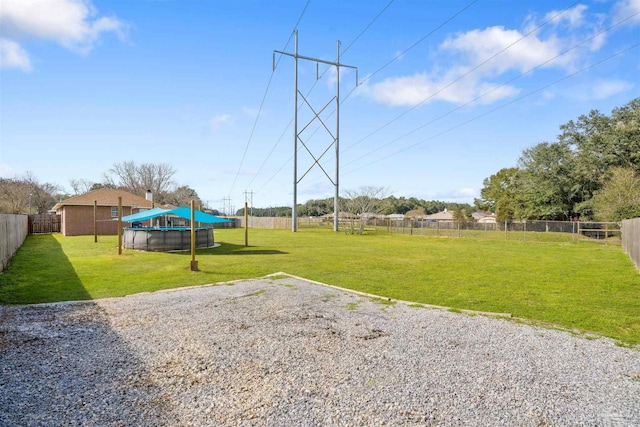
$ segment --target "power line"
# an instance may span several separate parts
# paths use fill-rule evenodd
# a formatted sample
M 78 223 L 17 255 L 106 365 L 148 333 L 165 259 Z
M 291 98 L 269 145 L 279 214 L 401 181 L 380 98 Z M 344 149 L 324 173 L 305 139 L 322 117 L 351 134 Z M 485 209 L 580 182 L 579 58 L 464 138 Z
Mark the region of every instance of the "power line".
M 377 20 L 391 5 L 394 1 L 395 0 L 391 0 L 369 23 L 342 52 L 343 56 L 357 41 Z
M 346 152 L 380 131 L 384 129 L 410 112 L 432 99 L 437 95 L 477 70 L 481 67 L 489 62 L 535 32 L 548 23 L 554 20 L 559 16 L 580 2 L 578 1 L 568 6 L 564 9 L 548 19 L 521 37 L 504 48 L 483 61 L 471 69 L 421 101 L 383 125 L 373 131 L 353 144 L 345 148 L 344 152 Z M 349 94 L 344 99 L 348 98 Z
M 637 12 L 624 19 L 598 32 L 565 50 L 553 57 L 539 64 L 503 83 L 479 95 L 467 102 L 410 131 L 404 134 L 345 164 L 348 165 L 356 162 L 375 153 L 388 146 L 412 134 L 465 107 L 475 102 L 479 99 L 492 93 L 499 89 L 504 87 L 543 66 L 566 54 L 571 51 L 605 33 L 625 23 L 640 14 L 640 12 Z
M 368 76 L 361 82 L 363 84 L 392 63 L 402 57 L 408 52 L 428 38 L 430 36 L 450 22 L 469 8 L 479 0 L 474 0 L 468 4 L 428 33 L 399 54 L 398 54 L 382 66 Z M 373 134 L 381 130 L 421 104 L 419 104 L 394 119 L 371 133 L 351 146 L 347 147 L 343 152 L 347 151 L 354 146 L 358 144 Z M 341 104 L 345 102 L 355 91 L 358 87 L 354 87 L 342 100 Z M 309 137 L 313 137 L 318 129 L 316 129 Z M 327 116 L 330 117 L 336 111 L 334 110 Z M 572 4 L 572 6 L 578 3 L 578 2 Z
M 364 79 L 361 83 L 364 83 L 372 77 L 384 69 L 392 63 L 403 56 L 412 49 L 421 43 L 433 34 L 464 12 L 479 0 L 473 0 L 468 4 L 446 20 L 432 30 L 405 50 L 398 54 L 393 58 L 375 71 Z M 344 99 L 343 102 L 353 93 L 353 89 Z
M 417 41 L 380 67 L 373 73 L 363 80 L 363 83 L 381 71 L 389 65 L 404 55 L 425 40 L 434 33 L 442 28 L 469 8 L 479 0 L 473 0 L 468 4 L 432 30 Z M 350 43 L 347 49 L 351 47 L 355 42 L 382 14 L 393 2 L 393 0 L 391 0 L 382 10 L 367 26 L 356 38 L 353 42 Z M 262 169 L 267 160 L 271 155 L 293 121 L 291 120 L 276 143 L 252 180 L 251 184 Z M 275 174 L 271 176 L 267 182 L 271 181 L 291 160 L 290 157 L 278 170 Z M 349 92 L 341 102 L 341 104 L 354 92 L 356 87 Z M 307 94 L 307 97 L 316 85 L 318 80 L 316 80 Z M 320 127 L 319 127 L 310 135 L 309 139 L 313 137 Z M 334 109 L 327 117 L 331 117 L 335 113 Z M 325 70 L 321 76 L 327 71 Z M 266 183 L 261 187 L 262 189 Z
M 264 166 L 271 156 L 281 141 L 293 122 L 293 117 L 287 125 L 280 136 L 275 143 L 268 154 L 263 161 L 257 172 L 255 173 L 248 186 L 250 187 L 262 170 Z M 359 38 L 374 24 L 391 5 L 395 0 L 391 0 L 367 25 L 343 51 L 343 54 L 356 43 Z M 306 94 L 306 98 L 310 95 L 320 78 L 322 78 L 330 68 L 326 68 L 319 76 Z M 276 68 L 281 58 L 282 57 L 278 57 L 278 61 L 276 64 Z M 299 18 L 296 28 L 300 21 Z M 285 165 L 291 160 L 289 159 Z
M 620 56 L 627 52 L 640 46 L 640 42 L 617 52 L 575 72 L 537 89 L 519 97 L 468 120 L 430 137 L 417 142 L 413 144 L 388 155 L 355 169 L 348 171 L 344 174 L 349 174 L 394 156 L 452 131 L 468 124 L 504 108 L 512 104 L 566 80 L 616 57 Z
M 280 168 L 266 181 L 263 184 L 257 191 L 258 192 L 259 192 L 276 176 L 282 171 L 282 169 L 290 163 L 293 158 L 293 155 L 291 155 L 284 164 L 282 164 Z
M 249 138 L 246 145 L 239 165 L 232 184 L 229 194 L 232 193 L 234 188 L 243 164 L 254 134 L 258 121 L 272 82 L 275 72 L 275 66 L 269 78 L 268 83 L 261 101 L 260 106 L 252 127 Z M 283 50 L 284 51 L 288 46 L 290 42 L 292 37 L 303 17 L 311 0 L 307 0 L 307 1 L 295 25 L 294 30 L 287 41 Z

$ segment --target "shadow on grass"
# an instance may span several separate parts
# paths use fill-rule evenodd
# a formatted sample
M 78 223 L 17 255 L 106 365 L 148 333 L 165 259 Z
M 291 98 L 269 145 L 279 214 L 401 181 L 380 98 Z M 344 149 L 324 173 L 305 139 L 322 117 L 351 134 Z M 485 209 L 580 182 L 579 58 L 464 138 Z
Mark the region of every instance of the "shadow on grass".
M 253 247 L 251 246 L 238 245 L 224 242 L 222 242 L 220 247 L 205 249 L 197 249 L 196 254 L 199 255 L 268 255 L 283 255 L 288 254 L 288 252 L 272 249 L 250 249 Z M 172 254 L 191 256 L 190 251 L 182 251 L 178 252 L 169 252 Z
M 59 243 L 52 235 L 32 235 L 27 238 L 12 260 L 10 265 L 0 277 L 0 303 L 18 304 L 51 302 L 65 300 L 92 300 Z

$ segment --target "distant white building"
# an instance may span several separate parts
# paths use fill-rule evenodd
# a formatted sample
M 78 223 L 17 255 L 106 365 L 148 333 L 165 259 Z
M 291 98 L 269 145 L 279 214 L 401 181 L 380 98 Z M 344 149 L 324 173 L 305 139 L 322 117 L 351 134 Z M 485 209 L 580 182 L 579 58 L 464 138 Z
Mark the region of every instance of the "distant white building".
M 491 214 L 493 215 L 488 215 L 478 219 L 477 222 L 480 223 L 496 223 L 496 220 L 495 215 Z
M 496 223 L 495 215 L 492 213 L 488 213 L 482 212 L 477 212 L 472 213 L 473 220 L 479 223 Z

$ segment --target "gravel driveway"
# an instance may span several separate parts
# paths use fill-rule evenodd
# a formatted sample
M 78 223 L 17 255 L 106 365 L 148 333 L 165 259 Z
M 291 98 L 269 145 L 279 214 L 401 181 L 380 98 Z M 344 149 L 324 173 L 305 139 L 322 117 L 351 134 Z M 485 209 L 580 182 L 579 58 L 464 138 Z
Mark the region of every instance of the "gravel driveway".
M 564 332 L 533 327 L 507 320 L 387 303 L 300 279 L 281 276 L 269 278 L 83 302 L 0 307 L 0 425 L 212 426 L 467 425 L 475 426 L 608 425 L 640 425 L 640 351 L 616 346 L 610 339 L 591 340 Z

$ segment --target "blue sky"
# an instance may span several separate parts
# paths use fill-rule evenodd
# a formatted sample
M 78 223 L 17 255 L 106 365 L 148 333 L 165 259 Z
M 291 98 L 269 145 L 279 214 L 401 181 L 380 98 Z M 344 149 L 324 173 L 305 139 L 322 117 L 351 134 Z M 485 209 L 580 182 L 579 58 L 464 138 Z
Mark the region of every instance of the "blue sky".
M 341 40 L 341 63 L 358 67 L 359 87 L 352 68 L 341 71 L 340 142 L 340 189 L 353 191 L 363 186 L 387 187 L 393 195 L 471 203 L 479 194 L 484 179 L 504 167 L 514 166 L 524 148 L 557 138 L 560 125 L 596 108 L 606 114 L 640 95 L 640 0 L 597 1 L 486 0 L 470 1 L 380 0 L 360 1 L 306 0 L 269 1 L 73 0 L 1 0 L 0 15 L 0 176 L 15 177 L 30 171 L 41 181 L 60 184 L 70 190 L 69 179 L 84 179 L 99 182 L 112 164 L 125 161 L 169 163 L 176 169 L 175 183 L 192 186 L 210 207 L 220 209 L 228 196 L 237 209 L 244 203 L 244 191 L 253 191 L 255 207 L 292 205 L 293 147 L 294 60 L 287 56 L 277 57 L 277 69 L 272 71 L 273 50 L 294 52 L 293 31 L 298 21 L 299 54 L 335 62 L 337 40 Z M 335 70 L 320 65 L 321 78 L 316 81 L 316 64 L 299 60 L 299 89 L 318 111 L 335 96 Z M 298 185 L 298 201 L 333 196 L 333 186 L 317 166 Z M 332 138 L 315 121 L 300 137 L 317 157 L 332 143 Z M 299 146 L 299 177 L 314 163 L 304 147 Z M 335 174 L 335 152 L 333 148 L 320 160 L 330 177 Z M 300 128 L 314 117 L 300 97 Z M 333 132 L 335 101 L 321 114 Z

